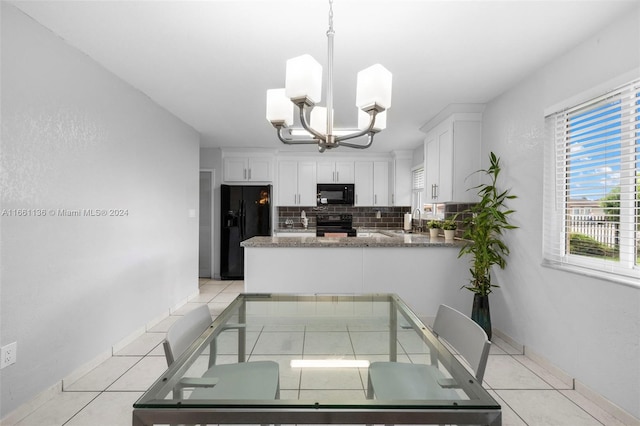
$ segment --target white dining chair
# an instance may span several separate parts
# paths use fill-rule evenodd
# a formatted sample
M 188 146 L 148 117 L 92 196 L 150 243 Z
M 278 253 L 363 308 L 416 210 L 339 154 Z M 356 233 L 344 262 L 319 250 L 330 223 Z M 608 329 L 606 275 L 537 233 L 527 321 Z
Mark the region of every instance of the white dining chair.
M 437 364 L 437 357 L 432 356 L 432 365 L 394 362 L 374 362 L 370 364 L 368 372 L 368 385 L 367 398 L 372 399 L 389 400 L 458 399 L 455 380 L 445 377 Z M 479 384 L 482 384 L 485 369 L 490 347 L 490 342 L 484 330 L 466 315 L 446 305 L 440 305 L 433 326 L 433 331 L 438 337 L 454 348 L 457 353 L 463 357 L 470 366 Z
M 209 365 L 207 371 L 200 377 L 183 377 L 174 389 L 174 398 L 181 399 L 183 394 L 183 389 L 192 388 L 189 399 L 279 399 L 279 365 L 273 361 L 240 362 L 229 364 L 215 364 L 216 356 L 215 338 L 211 343 L 209 357 Z M 212 323 L 211 315 L 207 305 L 202 305 L 188 313 L 179 319 L 171 326 L 163 343 L 166 360 L 170 367 Z M 237 329 L 245 325 L 232 325 L 224 329 Z

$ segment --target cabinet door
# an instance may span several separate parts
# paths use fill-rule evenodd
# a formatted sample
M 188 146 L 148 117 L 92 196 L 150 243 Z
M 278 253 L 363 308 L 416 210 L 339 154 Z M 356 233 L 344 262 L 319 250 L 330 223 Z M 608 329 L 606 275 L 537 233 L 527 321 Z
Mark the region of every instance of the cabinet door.
M 254 181 L 264 181 L 268 182 L 272 181 L 271 170 L 272 159 L 254 158 L 249 158 L 248 161 L 248 167 L 247 180 Z
M 355 191 L 355 206 L 373 206 L 373 162 L 369 161 L 364 162 L 355 162 L 354 169 Z
M 439 170 L 439 175 L 436 201 L 438 202 L 453 201 L 453 145 L 452 128 L 448 125 L 446 129 L 442 129 L 438 136 L 438 148 Z
M 354 183 L 354 162 L 335 162 L 336 182 L 338 183 Z
M 392 198 L 390 201 L 390 205 L 399 206 L 410 206 L 411 204 L 412 186 L 411 159 L 395 159 L 391 169 L 391 184 Z
M 426 201 L 429 203 L 434 203 L 437 199 L 437 191 L 439 183 L 439 167 L 438 142 L 434 135 L 427 136 L 425 158 L 426 167 L 425 174 L 426 196 L 427 196 Z
M 224 181 L 228 182 L 241 181 L 246 181 L 248 178 L 248 162 L 246 158 L 238 157 L 240 158 L 224 158 Z
M 389 163 L 386 161 L 377 161 L 373 163 L 373 206 L 389 206 Z
M 298 198 L 298 205 L 305 206 L 317 206 L 316 166 L 316 162 L 299 162 L 298 165 L 297 176 Z
M 335 183 L 335 163 L 331 162 L 321 161 L 317 163 L 317 183 Z
M 298 205 L 297 175 L 298 165 L 296 161 L 280 161 L 278 167 L 278 206 L 294 206 Z

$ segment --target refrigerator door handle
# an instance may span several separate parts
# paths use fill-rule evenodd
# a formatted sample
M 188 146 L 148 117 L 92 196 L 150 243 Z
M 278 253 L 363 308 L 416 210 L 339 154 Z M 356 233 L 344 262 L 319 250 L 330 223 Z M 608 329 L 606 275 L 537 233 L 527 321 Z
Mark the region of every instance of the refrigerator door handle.
M 246 217 L 245 200 L 241 201 L 241 219 L 240 217 L 241 223 L 241 236 L 243 240 L 245 238 L 246 230 Z

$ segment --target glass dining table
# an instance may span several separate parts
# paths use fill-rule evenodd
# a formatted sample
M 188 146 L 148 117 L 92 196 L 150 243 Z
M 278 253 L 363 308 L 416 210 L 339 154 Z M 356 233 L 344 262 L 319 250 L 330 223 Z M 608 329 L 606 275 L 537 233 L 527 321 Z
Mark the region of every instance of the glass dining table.
M 133 425 L 174 424 L 462 424 L 501 425 L 501 407 L 482 386 L 449 348 L 438 339 L 396 294 L 340 295 L 246 294 L 240 294 L 142 396 L 133 406 Z M 203 397 L 206 393 L 177 388 L 181 382 L 205 377 L 213 358 L 215 365 L 250 363 L 256 361 L 276 361 L 278 368 L 279 392 L 273 399 L 226 399 L 223 392 L 214 397 Z M 454 392 L 446 392 L 444 398 L 403 400 L 379 399 L 368 392 L 368 365 L 377 361 L 436 365 Z

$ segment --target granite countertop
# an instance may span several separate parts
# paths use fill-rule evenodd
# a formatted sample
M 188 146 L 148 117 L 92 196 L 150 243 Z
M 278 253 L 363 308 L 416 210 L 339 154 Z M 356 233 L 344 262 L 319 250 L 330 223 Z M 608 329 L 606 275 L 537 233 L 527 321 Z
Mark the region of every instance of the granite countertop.
M 441 236 L 432 240 L 428 234 L 416 233 L 405 233 L 400 230 L 387 230 L 371 229 L 369 230 L 359 230 L 359 232 L 374 233 L 378 235 L 363 237 L 299 237 L 294 236 L 278 237 L 272 236 L 254 237 L 242 242 L 240 246 L 247 247 L 357 247 L 461 247 L 465 242 L 459 239 L 450 240 L 446 240 Z M 295 230 L 288 230 L 294 232 L 315 232 L 311 229 L 305 230 Z

